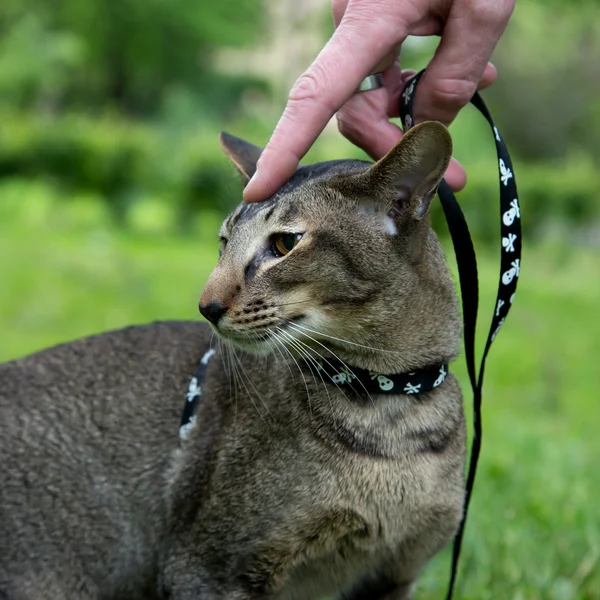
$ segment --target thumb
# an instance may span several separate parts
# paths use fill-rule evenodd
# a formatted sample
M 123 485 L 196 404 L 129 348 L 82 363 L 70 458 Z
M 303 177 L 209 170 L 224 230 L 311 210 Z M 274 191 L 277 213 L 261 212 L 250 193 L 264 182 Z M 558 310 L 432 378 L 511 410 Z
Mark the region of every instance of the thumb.
M 515 3 L 511 0 L 489 0 L 477 3 L 454 2 L 448 16 L 440 43 L 419 84 L 415 106 L 415 121 L 438 120 L 448 125 L 453 121 L 459 111 L 469 102 L 483 78 L 487 87 L 495 77 L 495 69 L 486 66 L 497 42 L 505 28 Z

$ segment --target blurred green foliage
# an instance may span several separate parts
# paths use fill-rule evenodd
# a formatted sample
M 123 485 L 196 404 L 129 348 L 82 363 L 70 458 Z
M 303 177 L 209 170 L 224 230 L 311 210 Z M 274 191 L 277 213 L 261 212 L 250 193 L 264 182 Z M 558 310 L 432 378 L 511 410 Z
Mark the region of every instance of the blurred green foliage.
M 65 0 L 56 4 L 37 0 L 5 0 L 0 7 L 0 203 L 4 181 L 33 181 L 47 185 L 50 193 L 67 198 L 88 193 L 107 205 L 114 221 L 124 227 L 134 226 L 141 205 L 164 203 L 165 226 L 186 233 L 195 216 L 205 211 L 224 214 L 239 196 L 240 186 L 219 149 L 217 134 L 223 128 L 264 145 L 284 102 L 267 76 L 268 66 L 263 69 L 264 76 L 223 71 L 217 59 L 225 49 L 240 48 L 251 54 L 259 43 L 265 45 L 277 24 L 271 19 L 268 0 L 231 0 L 225 3 L 148 0 Z M 599 174 L 600 138 L 600 5 L 593 2 L 520 1 L 508 29 L 493 58 L 500 71 L 498 83 L 484 95 L 513 154 L 527 233 L 543 235 L 549 230 L 576 231 L 600 220 Z M 496 193 L 493 150 L 485 123 L 465 109 L 452 128 L 457 156 L 467 168 L 470 185 L 459 195 L 475 234 L 487 241 L 497 234 Z M 362 155 L 358 150 L 339 141 L 335 132 L 327 131 L 309 155 L 309 161 Z M 421 68 L 434 51 L 435 40 L 417 40 L 403 46 L 403 66 Z M 327 17 L 328 3 L 323 1 L 323 19 Z M 443 231 L 440 213 L 434 216 Z
M 205 109 L 219 115 L 236 105 L 236 85 L 212 67 L 213 55 L 222 47 L 243 46 L 258 40 L 263 20 L 262 0 L 230 0 L 226 2 L 186 2 L 182 0 L 66 0 L 59 2 L 47 2 L 43 0 L 4 0 L 0 7 L 0 95 L 20 108 L 55 112 L 73 108 L 88 111 L 109 106 L 131 115 L 154 115 L 164 107 L 169 95 L 182 87 L 195 94 Z
M 0 131 L 0 176 L 4 176 L 5 181 L 17 178 L 42 181 L 57 192 L 63 192 L 66 199 L 74 193 L 96 193 L 101 201 L 106 202 L 116 223 L 127 226 L 129 212 L 135 205 L 151 197 L 163 197 L 180 228 L 184 228 L 190 213 L 205 209 L 225 211 L 230 206 L 225 199 L 231 196 L 232 173 L 219 150 L 216 134 L 211 130 L 208 136 L 201 128 L 175 140 L 167 128 L 153 127 L 126 119 L 119 115 L 106 115 L 92 119 L 80 114 L 72 113 L 49 119 L 44 115 L 5 111 L 0 113 L 0 118 L 5 124 Z
M 234 180 L 218 149 L 218 124 L 237 118 L 244 93 L 269 93 L 269 83 L 259 77 L 224 73 L 215 67 L 214 58 L 222 49 L 248 46 L 259 41 L 265 26 L 264 0 L 231 0 L 227 2 L 184 2 L 180 0 L 67 0 L 55 3 L 38 0 L 6 0 L 0 4 L 0 178 L 35 181 L 47 185 L 50 193 L 69 198 L 78 193 L 91 194 L 107 204 L 115 222 L 128 227 L 131 212 L 138 210 L 140 203 L 164 201 L 173 227 L 185 232 L 191 214 L 205 209 L 225 212 Z

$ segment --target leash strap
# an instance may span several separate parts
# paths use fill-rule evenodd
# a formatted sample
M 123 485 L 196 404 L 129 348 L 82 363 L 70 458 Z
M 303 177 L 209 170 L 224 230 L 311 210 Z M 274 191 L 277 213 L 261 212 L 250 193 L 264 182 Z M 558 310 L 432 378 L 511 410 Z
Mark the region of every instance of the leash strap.
M 468 372 L 473 392 L 474 422 L 474 432 L 466 485 L 466 493 L 463 517 L 454 540 L 450 581 L 446 600 L 451 600 L 454 588 L 469 504 L 471 498 L 482 440 L 482 424 L 481 417 L 482 391 L 486 360 L 490 347 L 504 323 L 514 299 L 521 266 L 521 233 L 520 208 L 512 163 L 509 153 L 491 116 L 480 95 L 476 92 L 471 102 L 485 118 L 493 131 L 498 159 L 500 190 L 500 223 L 501 243 L 500 278 L 492 320 L 478 372 L 476 372 L 475 339 L 478 305 L 478 280 L 476 256 L 467 224 L 459 204 L 445 180 L 440 183 L 438 193 L 447 221 L 456 256 L 461 292 L 463 315 L 465 353 Z M 406 131 L 414 124 L 413 111 L 414 95 L 419 80 L 423 75 L 424 69 L 407 83 L 401 95 L 399 112 Z

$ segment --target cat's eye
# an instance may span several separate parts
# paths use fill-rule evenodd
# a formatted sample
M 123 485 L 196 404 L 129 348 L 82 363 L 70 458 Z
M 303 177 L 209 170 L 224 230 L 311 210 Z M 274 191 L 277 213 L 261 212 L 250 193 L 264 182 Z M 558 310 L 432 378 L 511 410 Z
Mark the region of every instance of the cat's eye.
M 302 237 L 302 233 L 280 233 L 274 235 L 272 238 L 272 251 L 275 256 L 279 257 L 287 254 L 295 247 Z

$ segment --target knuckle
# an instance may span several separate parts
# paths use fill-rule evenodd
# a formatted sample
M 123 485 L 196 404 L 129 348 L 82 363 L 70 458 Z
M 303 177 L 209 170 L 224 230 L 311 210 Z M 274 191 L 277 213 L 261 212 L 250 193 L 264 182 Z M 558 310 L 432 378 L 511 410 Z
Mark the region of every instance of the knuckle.
M 288 98 L 288 106 L 291 112 L 297 116 L 309 106 L 316 107 L 311 109 L 320 112 L 328 113 L 331 117 L 337 108 L 330 97 L 330 91 L 327 87 L 330 77 L 321 69 L 313 64 L 310 69 L 300 76 L 291 89 Z
M 431 91 L 430 97 L 433 105 L 447 108 L 455 111 L 459 110 L 469 102 L 476 90 L 477 84 L 468 80 L 454 79 L 441 79 L 436 81 L 435 87 Z
M 514 0 L 474 0 L 471 4 L 470 10 L 472 18 L 478 23 L 502 26 L 507 22 L 512 12 L 514 5 Z
M 316 102 L 320 97 L 322 93 L 322 88 L 317 77 L 309 71 L 307 71 L 300 76 L 294 84 L 289 93 L 289 101 L 293 103 L 302 102 Z
M 336 26 L 339 24 L 343 17 L 347 7 L 348 0 L 332 0 L 332 11 L 334 19 Z
M 344 24 L 345 28 L 352 32 L 357 29 L 364 28 L 366 20 L 364 15 L 362 9 L 354 8 L 345 12 L 343 16 L 344 18 Z
M 361 133 L 364 128 L 364 120 L 357 114 L 348 109 L 344 108 L 337 113 L 336 117 L 338 129 L 342 135 L 352 142 L 355 142 L 361 138 Z
M 344 37 L 346 43 L 350 46 L 355 44 L 356 37 L 363 37 L 366 39 L 372 39 L 378 47 L 388 46 L 397 43 L 399 24 L 395 19 L 391 19 L 384 15 L 377 13 L 373 14 L 372 8 L 367 2 L 362 5 L 353 7 L 353 10 L 347 10 L 344 16 L 344 27 L 339 34 Z

